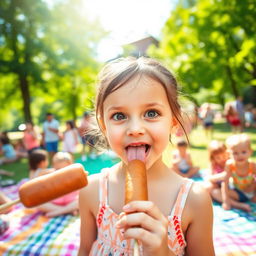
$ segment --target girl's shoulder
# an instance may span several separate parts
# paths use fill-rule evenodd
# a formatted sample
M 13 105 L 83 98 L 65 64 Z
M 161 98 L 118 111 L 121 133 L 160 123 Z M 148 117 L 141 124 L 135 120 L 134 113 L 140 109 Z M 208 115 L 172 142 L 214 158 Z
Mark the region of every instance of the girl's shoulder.
M 79 195 L 79 200 L 82 205 L 88 208 L 96 215 L 97 213 L 99 202 L 99 185 L 102 174 L 103 173 L 97 173 L 99 174 L 94 174 L 90 175 L 87 177 L 88 181 L 88 185 L 80 190 Z
M 198 219 L 201 213 L 206 211 L 206 212 L 210 213 L 212 210 L 212 201 L 208 192 L 204 187 L 203 185 L 198 182 L 194 182 L 191 187 L 190 191 L 188 195 L 187 201 L 185 209 L 185 214 L 192 222 L 196 219 Z

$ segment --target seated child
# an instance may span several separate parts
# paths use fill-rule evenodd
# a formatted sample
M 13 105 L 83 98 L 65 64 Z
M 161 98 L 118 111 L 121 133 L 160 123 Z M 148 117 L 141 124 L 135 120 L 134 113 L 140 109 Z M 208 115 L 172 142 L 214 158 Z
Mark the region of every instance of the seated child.
M 39 209 L 39 210 L 45 212 L 46 216 L 49 217 L 53 217 L 58 216 L 64 214 L 70 214 L 77 215 L 78 213 L 78 191 L 74 192 L 70 193 L 54 200 L 50 202 L 43 204 L 36 208 Z M 65 167 L 73 163 L 73 159 L 70 153 L 64 152 L 57 152 L 53 157 L 53 167 L 57 172 L 59 168 L 60 169 Z
M 29 168 L 30 166 L 29 178 L 32 179 L 39 176 L 49 173 L 52 171 L 53 171 L 53 169 L 49 169 L 47 168 L 49 163 L 48 160 L 48 155 L 47 151 L 40 149 L 39 149 L 32 151 L 29 155 Z
M 238 134 L 228 137 L 226 143 L 227 147 L 230 154 L 230 159 L 226 162 L 225 171 L 225 175 L 224 182 L 222 182 L 222 197 L 223 201 L 222 205 L 223 209 L 228 210 L 232 207 L 239 208 L 246 211 L 250 212 L 252 207 L 246 202 L 256 202 L 256 183 L 255 179 L 256 171 L 256 164 L 249 160 L 252 154 L 251 144 L 249 136 L 245 134 Z M 229 182 L 232 177 L 233 183 Z
M 12 208 L 9 208 L 5 210 L 6 211 L 1 212 L 0 217 L 0 235 L 2 235 L 9 227 L 9 221 L 8 219 L 4 214 L 9 212 Z M 10 201 L 11 201 L 8 197 L 1 192 L 0 193 L 0 205 L 7 203 Z
M 216 201 L 221 201 L 221 183 L 224 179 L 225 174 L 224 171 L 225 166 L 226 162 L 228 159 L 228 155 L 225 144 L 219 141 L 215 140 L 214 140 L 212 141 L 211 141 L 208 148 L 209 158 L 211 165 L 210 170 L 210 174 L 207 178 L 207 180 L 204 184 L 206 188 L 209 192 L 213 199 L 218 200 Z
M 188 146 L 188 144 L 185 140 L 181 140 L 176 144 L 177 148 L 178 149 L 174 150 L 173 157 L 173 167 L 174 171 L 184 177 L 190 178 L 197 174 L 199 170 L 199 167 L 193 166 L 193 165 L 190 154 L 187 150 Z
M 0 165 L 3 164 L 15 162 L 18 159 L 14 148 L 12 144 L 11 144 L 9 139 L 7 138 L 9 137 L 0 137 L 0 154 L 4 155 L 2 156 L 4 157 L 0 158 Z

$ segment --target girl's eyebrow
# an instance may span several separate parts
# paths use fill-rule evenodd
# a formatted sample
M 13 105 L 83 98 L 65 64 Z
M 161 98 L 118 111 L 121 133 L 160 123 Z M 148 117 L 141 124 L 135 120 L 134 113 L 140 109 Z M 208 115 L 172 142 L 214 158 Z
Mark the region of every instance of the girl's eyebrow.
M 148 103 L 141 106 L 145 108 L 155 107 L 159 107 L 163 108 L 166 107 L 162 104 L 158 102 L 151 102 L 153 103 Z M 126 108 L 125 106 L 112 106 L 108 108 L 107 109 L 106 111 L 108 112 L 111 111 L 119 111 Z

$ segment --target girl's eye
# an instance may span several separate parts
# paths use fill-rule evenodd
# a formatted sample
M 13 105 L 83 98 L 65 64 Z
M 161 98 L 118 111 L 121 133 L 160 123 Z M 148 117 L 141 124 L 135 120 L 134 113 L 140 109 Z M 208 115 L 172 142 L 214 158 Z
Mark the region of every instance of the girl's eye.
M 126 118 L 124 114 L 119 112 L 120 113 L 116 113 L 112 115 L 112 117 L 115 121 L 119 121 L 125 119 Z
M 153 118 L 157 117 L 159 114 L 157 111 L 153 110 L 150 110 L 146 112 L 145 117 L 153 119 L 151 118 Z

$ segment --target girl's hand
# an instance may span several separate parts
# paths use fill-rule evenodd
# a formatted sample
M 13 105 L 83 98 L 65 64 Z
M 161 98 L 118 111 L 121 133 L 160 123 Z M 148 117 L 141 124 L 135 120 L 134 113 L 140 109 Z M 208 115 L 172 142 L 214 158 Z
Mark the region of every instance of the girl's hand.
M 225 210 L 230 210 L 231 208 L 231 207 L 230 203 L 224 202 L 222 204 L 222 208 Z
M 124 213 L 120 214 L 119 220 L 116 224 L 116 228 L 124 229 L 124 237 L 127 239 L 133 239 L 140 240 L 143 245 L 143 255 L 173 255 L 169 249 L 167 243 L 167 229 L 168 221 L 167 219 L 154 204 L 153 202 L 147 201 L 133 201 L 123 207 Z

